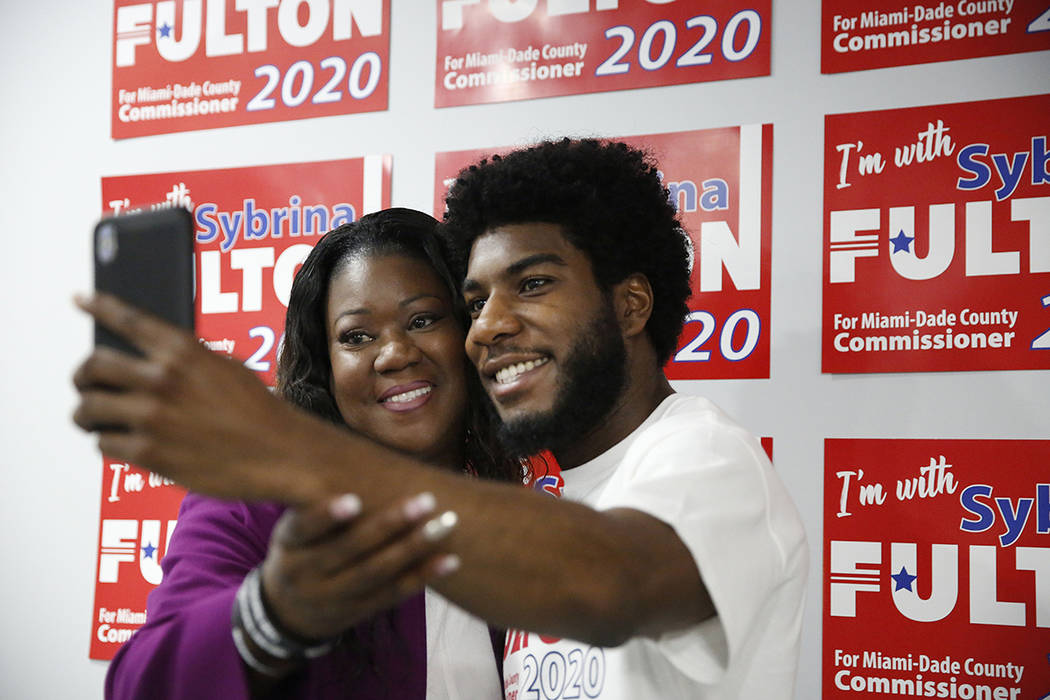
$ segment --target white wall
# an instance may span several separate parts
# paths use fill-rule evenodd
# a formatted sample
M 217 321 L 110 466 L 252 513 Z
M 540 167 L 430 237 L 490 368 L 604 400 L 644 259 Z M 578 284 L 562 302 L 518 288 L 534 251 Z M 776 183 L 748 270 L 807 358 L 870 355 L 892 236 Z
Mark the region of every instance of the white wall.
M 101 698 L 105 663 L 87 660 L 97 540 L 100 462 L 91 439 L 74 430 L 69 418 L 74 402 L 69 376 L 91 342 L 90 324 L 72 309 L 70 294 L 90 287 L 88 234 L 100 207 L 99 176 L 340 158 L 382 152 L 394 154 L 393 203 L 430 211 L 435 152 L 516 144 L 551 135 L 630 135 L 772 121 L 774 127 L 772 359 L 771 380 L 696 382 L 678 388 L 708 394 L 758 434 L 774 436 L 777 464 L 803 512 L 812 548 L 812 567 L 798 699 L 819 698 L 821 504 L 823 437 L 973 437 L 1046 438 L 1049 403 L 1046 372 L 987 372 L 832 377 L 820 374 L 822 135 L 824 114 L 1046 93 L 1050 59 L 1046 52 L 827 76 L 819 74 L 819 2 L 774 3 L 772 76 L 763 78 L 439 110 L 432 108 L 436 12 L 433 0 L 395 0 L 392 15 L 389 111 L 385 112 L 114 141 L 109 138 L 112 3 L 105 0 L 42 2 L 0 0 L 0 168 L 3 304 L 2 390 L 3 481 L 0 493 L 0 598 L 3 612 L 0 639 L 0 698 Z

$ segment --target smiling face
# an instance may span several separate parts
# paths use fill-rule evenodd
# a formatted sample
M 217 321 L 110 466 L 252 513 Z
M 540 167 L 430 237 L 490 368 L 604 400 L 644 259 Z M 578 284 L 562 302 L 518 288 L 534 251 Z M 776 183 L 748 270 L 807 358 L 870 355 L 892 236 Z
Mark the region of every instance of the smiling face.
M 504 424 L 501 435 L 508 448 L 522 455 L 560 446 L 592 430 L 608 414 L 623 391 L 626 379 L 624 341 L 611 304 L 598 286 L 588 257 L 565 239 L 560 226 L 546 222 L 499 226 L 480 236 L 472 246 L 463 293 L 473 321 L 466 342 L 467 354 L 478 370 L 483 385 Z
M 381 443 L 431 461 L 458 468 L 462 466 L 462 451 L 468 398 L 463 353 L 463 332 L 455 318 L 449 291 L 426 261 L 402 255 L 357 253 L 335 269 L 329 285 L 326 319 L 333 394 L 338 410 L 349 427 Z

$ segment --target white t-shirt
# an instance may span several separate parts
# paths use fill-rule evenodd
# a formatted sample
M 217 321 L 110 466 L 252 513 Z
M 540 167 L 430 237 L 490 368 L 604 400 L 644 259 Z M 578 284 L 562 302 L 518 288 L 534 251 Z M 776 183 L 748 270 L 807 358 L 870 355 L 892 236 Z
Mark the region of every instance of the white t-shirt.
M 504 665 L 505 700 L 564 700 L 596 698 L 603 700 L 692 700 L 789 699 L 793 695 L 808 556 L 803 528 L 794 506 L 758 441 L 704 398 L 674 394 L 665 399 L 643 424 L 622 441 L 592 461 L 563 472 L 565 498 L 602 510 L 625 507 L 643 511 L 671 525 L 692 554 L 718 614 L 701 624 L 653 639 L 637 637 L 617 648 L 604 648 L 512 630 L 508 634 Z
M 496 700 L 501 697 L 500 681 L 490 634 L 485 622 L 452 603 L 439 594 L 427 588 L 425 593 L 427 667 L 426 700 Z

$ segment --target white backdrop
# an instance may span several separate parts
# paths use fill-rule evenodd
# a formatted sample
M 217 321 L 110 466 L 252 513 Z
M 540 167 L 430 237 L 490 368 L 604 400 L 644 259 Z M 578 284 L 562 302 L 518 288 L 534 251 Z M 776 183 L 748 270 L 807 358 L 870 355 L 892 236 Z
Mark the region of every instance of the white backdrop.
M 69 375 L 91 342 L 91 325 L 71 308 L 71 293 L 91 287 L 89 233 L 100 206 L 99 176 L 343 158 L 373 153 L 393 153 L 393 204 L 431 210 L 435 152 L 517 144 L 549 136 L 646 134 L 765 122 L 774 123 L 771 380 L 679 382 L 678 390 L 707 394 L 759 435 L 774 436 L 777 465 L 802 511 L 811 544 L 810 586 L 797 698 L 819 698 L 822 442 L 825 437 L 1049 438 L 1050 378 L 1046 372 L 987 372 L 826 377 L 820 373 L 822 139 L 824 114 L 1038 94 L 1050 90 L 1050 53 L 1042 52 L 828 76 L 819 74 L 819 2 L 775 2 L 771 77 L 437 110 L 432 107 L 436 12 L 433 0 L 393 0 L 389 111 L 115 141 L 109 135 L 112 5 L 109 0 L 38 2 L 0 0 L 0 168 L 3 304 L 2 389 L 3 482 L 0 488 L 0 592 L 3 632 L 0 642 L 0 698 L 99 698 L 106 664 L 87 660 L 97 537 L 100 462 L 92 440 L 76 431 L 68 418 L 75 403 Z

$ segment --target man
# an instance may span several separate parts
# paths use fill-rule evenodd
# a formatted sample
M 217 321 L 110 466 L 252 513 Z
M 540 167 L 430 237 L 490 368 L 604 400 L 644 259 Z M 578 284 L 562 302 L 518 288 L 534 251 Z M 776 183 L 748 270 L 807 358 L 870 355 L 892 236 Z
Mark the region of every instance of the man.
M 805 563 L 804 537 L 796 515 L 755 440 L 701 399 L 674 395 L 660 368 L 674 351 L 687 309 L 689 278 L 687 243 L 655 168 L 640 153 L 621 144 L 563 140 L 518 151 L 464 171 L 448 193 L 446 225 L 464 279 L 463 296 L 473 319 L 466 347 L 502 420 L 502 437 L 522 455 L 551 448 L 563 469 L 564 495 L 607 513 L 619 508 L 644 513 L 671 526 L 696 563 L 701 576 L 698 589 L 717 615 L 693 627 L 658 626 L 614 649 L 599 650 L 577 642 L 530 634 L 509 634 L 504 671 L 506 690 L 552 697 L 548 683 L 582 689 L 587 696 L 635 698 L 790 697 L 794 675 Z M 551 547 L 562 541 L 552 532 Z
M 223 496 L 282 500 L 297 506 L 352 491 L 373 508 L 427 488 L 442 509 L 456 510 L 460 523 L 449 544 L 462 562 L 459 571 L 433 585 L 445 596 L 492 623 L 534 632 L 509 634 L 503 680 L 508 698 L 791 698 L 797 659 L 807 549 L 798 516 L 757 442 L 705 400 L 675 395 L 660 369 L 676 345 L 689 296 L 687 243 L 653 164 L 625 145 L 569 140 L 543 144 L 477 165 L 463 172 L 448 196 L 447 237 L 464 279 L 462 291 L 473 321 L 465 344 L 503 426 L 506 443 L 524 456 L 549 447 L 564 470 L 565 496 L 560 502 L 513 487 L 474 482 L 420 467 L 411 460 L 315 421 L 271 397 L 246 373 L 197 347 L 193 340 L 106 297 L 85 303 L 92 315 L 145 350 L 146 360 L 96 353 L 77 374 L 83 397 L 76 419 L 83 426 L 124 425 L 129 431 L 101 433 L 102 450 L 172 476 L 191 488 Z

